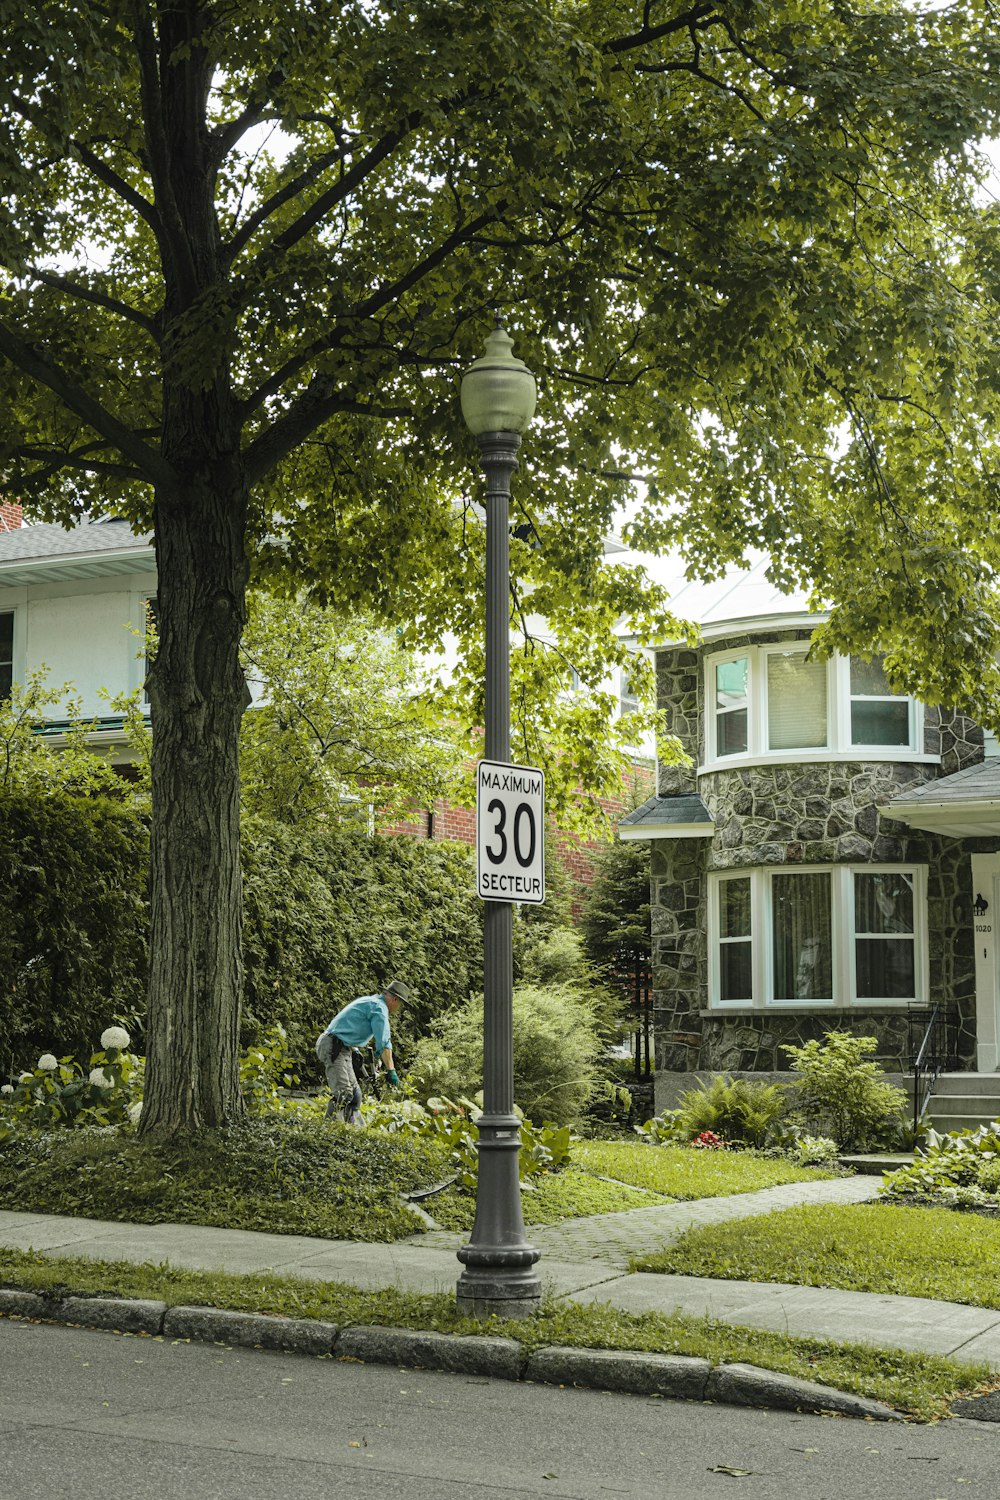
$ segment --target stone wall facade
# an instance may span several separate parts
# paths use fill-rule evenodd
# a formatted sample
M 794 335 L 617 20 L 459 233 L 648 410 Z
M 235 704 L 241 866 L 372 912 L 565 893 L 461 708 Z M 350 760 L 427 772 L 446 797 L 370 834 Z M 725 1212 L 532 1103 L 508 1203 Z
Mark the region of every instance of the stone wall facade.
M 710 1010 L 708 979 L 708 877 L 711 872 L 774 866 L 897 863 L 928 866 L 927 911 L 930 998 L 956 1008 L 960 1017 L 959 1054 L 962 1067 L 975 1066 L 975 984 L 970 853 L 998 847 L 997 841 L 956 840 L 918 832 L 878 811 L 902 790 L 977 763 L 983 756 L 983 732 L 973 721 L 948 711 L 928 708 L 924 714 L 924 753 L 941 756 L 941 766 L 880 760 L 811 760 L 796 764 L 760 763 L 696 774 L 705 757 L 704 654 L 756 645 L 807 640 L 808 631 L 730 637 L 697 651 L 682 647 L 657 653 L 659 705 L 666 711 L 668 728 L 690 757 L 690 765 L 661 765 L 657 792 L 669 796 L 698 791 L 716 825 L 711 838 L 665 838 L 652 841 L 651 859 L 654 1015 L 657 1067 L 667 1073 L 787 1071 L 784 1043 L 798 1044 L 834 1027 L 877 1037 L 879 1061 L 893 1073 L 909 1068 L 910 1028 L 905 1008 L 812 1005 Z

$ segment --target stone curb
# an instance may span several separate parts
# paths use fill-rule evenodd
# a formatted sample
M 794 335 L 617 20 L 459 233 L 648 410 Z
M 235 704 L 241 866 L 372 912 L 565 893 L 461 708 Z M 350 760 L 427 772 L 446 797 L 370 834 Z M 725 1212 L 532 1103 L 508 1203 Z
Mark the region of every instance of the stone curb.
M 802 1379 L 744 1364 L 722 1364 L 711 1371 L 706 1392 L 707 1399 L 721 1403 L 801 1411 L 826 1412 L 885 1421 L 902 1420 L 899 1413 L 885 1404 Z
M 162 1334 L 166 1337 L 226 1343 L 242 1347 L 256 1347 L 315 1355 L 331 1354 L 339 1331 L 336 1325 L 321 1321 L 181 1305 L 166 1309 L 162 1324 Z
M 525 1374 L 527 1379 L 546 1383 L 583 1385 L 603 1390 L 643 1395 L 660 1395 L 692 1400 L 704 1400 L 711 1369 L 708 1361 L 698 1357 L 673 1356 L 635 1351 L 607 1351 L 558 1346 L 552 1346 L 534 1351 L 529 1358 Z
M 57 1297 L 0 1286 L 0 1315 L 69 1323 L 96 1328 L 317 1355 L 506 1379 L 585 1387 L 621 1393 L 810 1412 L 828 1412 L 883 1421 L 902 1420 L 900 1414 L 887 1405 L 816 1383 L 743 1364 L 710 1366 L 707 1360 L 695 1357 L 551 1346 L 527 1355 L 518 1341 L 503 1338 L 357 1325 L 342 1328 L 327 1322 L 183 1305 L 171 1307 L 158 1301 L 108 1297 Z
M 497 1337 L 469 1335 L 453 1335 L 396 1328 L 356 1325 L 345 1328 L 339 1335 L 334 1352 L 338 1358 L 351 1358 L 379 1363 L 393 1363 L 455 1373 L 486 1375 L 513 1381 L 522 1379 L 525 1363 L 524 1348 L 514 1340 Z

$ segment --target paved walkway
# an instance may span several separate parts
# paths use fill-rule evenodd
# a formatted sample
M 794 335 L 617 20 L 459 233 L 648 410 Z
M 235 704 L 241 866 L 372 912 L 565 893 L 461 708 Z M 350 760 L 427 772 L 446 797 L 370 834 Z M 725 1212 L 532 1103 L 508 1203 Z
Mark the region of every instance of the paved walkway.
M 1000 1311 L 968 1307 L 927 1299 L 645 1273 L 626 1273 L 629 1256 L 664 1247 L 687 1228 L 812 1203 L 853 1203 L 872 1198 L 880 1183 L 877 1178 L 854 1177 L 822 1182 L 788 1185 L 758 1192 L 641 1209 L 528 1229 L 529 1237 L 543 1253 L 538 1267 L 547 1293 L 574 1303 L 607 1303 L 631 1313 L 678 1311 L 798 1335 L 854 1341 L 993 1362 L 1000 1367 Z M 0 1245 L 52 1254 L 242 1272 L 275 1271 L 285 1275 L 344 1282 L 370 1290 L 452 1291 L 460 1271 L 454 1252 L 467 1236 L 435 1230 L 392 1244 L 372 1244 L 171 1224 L 144 1226 L 0 1210 Z
M 688 1229 L 813 1203 L 857 1203 L 873 1198 L 881 1183 L 879 1178 L 856 1176 L 830 1180 L 786 1184 L 753 1192 L 641 1208 L 560 1222 L 556 1225 L 529 1227 L 528 1237 L 546 1259 L 577 1262 L 597 1261 L 624 1270 L 632 1258 L 664 1249 Z M 455 1251 L 469 1236 L 435 1229 L 404 1242 L 412 1244 L 435 1245 Z M 424 1205 L 433 1213 L 433 1198 Z

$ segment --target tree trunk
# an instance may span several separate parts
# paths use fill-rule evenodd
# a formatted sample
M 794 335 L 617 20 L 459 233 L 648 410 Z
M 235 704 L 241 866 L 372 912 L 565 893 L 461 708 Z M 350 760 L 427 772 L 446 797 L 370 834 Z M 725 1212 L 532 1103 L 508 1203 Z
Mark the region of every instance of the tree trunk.
M 235 444 L 223 444 L 230 454 L 207 459 L 184 493 L 156 496 L 155 540 L 158 572 L 158 652 L 149 679 L 153 731 L 151 877 L 152 918 L 146 1091 L 140 1126 L 142 1136 L 165 1137 L 232 1123 L 242 1112 L 238 1070 L 242 961 L 242 901 L 239 832 L 239 725 L 249 698 L 238 654 L 245 618 L 247 504 Z M 188 418 L 196 416 L 197 398 L 186 403 Z

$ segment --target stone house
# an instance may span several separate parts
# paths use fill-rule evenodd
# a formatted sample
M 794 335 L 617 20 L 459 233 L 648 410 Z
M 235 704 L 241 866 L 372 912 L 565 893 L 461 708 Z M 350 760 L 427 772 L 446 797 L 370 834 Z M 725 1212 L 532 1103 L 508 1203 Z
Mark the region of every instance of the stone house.
M 907 1076 L 935 1005 L 949 1023 L 947 1072 L 980 1075 L 951 1089 L 982 1095 L 966 1112 L 994 1117 L 1000 1110 L 998 1063 L 999 966 L 992 917 L 1000 907 L 1000 763 L 995 742 L 967 717 L 892 693 L 878 659 L 808 660 L 807 650 L 816 619 L 802 598 L 779 596 L 767 582 L 763 562 L 711 585 L 682 584 L 673 594 L 672 609 L 701 625 L 699 645 L 665 644 L 656 653 L 658 702 L 691 760 L 689 766 L 659 766 L 656 794 L 621 823 L 620 836 L 650 840 L 657 1107 L 666 1107 L 697 1073 L 772 1074 L 789 1068 L 781 1048 L 836 1028 L 875 1036 L 886 1072 Z

